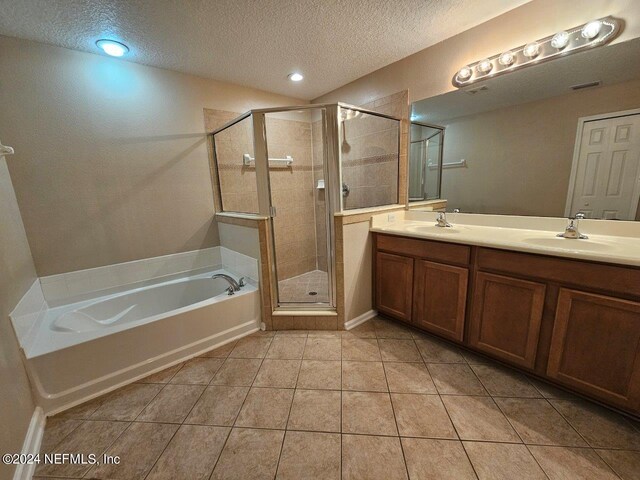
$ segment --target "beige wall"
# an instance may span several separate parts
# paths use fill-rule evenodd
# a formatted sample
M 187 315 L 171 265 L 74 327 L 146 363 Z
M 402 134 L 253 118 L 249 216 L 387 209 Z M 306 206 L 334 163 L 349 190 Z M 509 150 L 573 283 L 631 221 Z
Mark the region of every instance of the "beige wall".
M 38 274 L 42 276 L 212 246 L 218 244 L 218 234 L 213 215 L 213 202 L 203 121 L 203 107 L 240 112 L 255 108 L 306 103 L 296 99 L 119 60 L 6 37 L 0 37 L 0 54 L 3 64 L 0 74 L 1 133 L 3 141 L 17 149 L 9 168 Z
M 36 274 L 20 214 L 4 157 L 0 156 L 0 343 L 0 453 L 20 453 L 34 408 L 29 383 L 20 357 L 18 344 L 8 316 L 20 299 L 36 279 Z M 0 479 L 11 478 L 14 468 L 0 463 Z M 17 160 L 13 157 L 7 157 L 12 162 Z
M 624 32 L 613 42 L 620 42 L 640 37 L 640 3 L 636 0 L 534 0 L 489 21 L 365 76 L 318 98 L 314 102 L 344 101 L 354 104 L 362 104 L 374 99 L 408 88 L 411 102 L 448 92 L 454 89 L 451 80 L 455 72 L 463 65 L 549 35 L 596 18 L 612 15 L 625 21 Z
M 578 120 L 581 117 L 636 108 L 640 108 L 640 80 L 579 91 L 560 96 L 455 119 L 445 125 L 444 163 L 467 159 L 468 167 L 443 170 L 442 196 L 447 199 L 450 208 L 459 208 L 464 212 L 550 216 L 563 216 L 570 177 Z

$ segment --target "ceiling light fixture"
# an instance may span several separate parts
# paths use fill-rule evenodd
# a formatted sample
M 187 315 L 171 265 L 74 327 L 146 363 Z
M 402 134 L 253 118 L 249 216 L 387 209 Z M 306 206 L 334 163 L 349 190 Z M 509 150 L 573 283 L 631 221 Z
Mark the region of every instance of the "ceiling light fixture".
M 121 57 L 129 52 L 129 48 L 124 44 L 120 42 L 113 40 L 105 39 L 101 39 L 96 42 L 96 46 L 102 50 L 108 55 L 116 57 Z
M 621 31 L 621 21 L 609 16 L 586 23 L 570 29 L 561 31 L 542 39 L 530 42 L 524 45 L 464 66 L 454 75 L 452 82 L 454 86 L 461 88 L 486 79 L 574 53 L 578 51 L 603 45 L 609 43 Z
M 295 82 L 299 82 L 303 80 L 304 78 L 304 77 L 301 73 L 295 72 L 288 75 L 289 80 Z

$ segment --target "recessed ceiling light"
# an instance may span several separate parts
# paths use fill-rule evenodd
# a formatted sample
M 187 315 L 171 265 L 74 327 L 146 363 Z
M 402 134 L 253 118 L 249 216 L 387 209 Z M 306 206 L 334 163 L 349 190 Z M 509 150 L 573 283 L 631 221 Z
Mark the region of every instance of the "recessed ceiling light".
M 129 48 L 125 44 L 112 40 L 105 39 L 101 39 L 96 42 L 96 46 L 97 46 L 107 54 L 111 56 L 117 57 L 121 57 L 129 52 Z
M 294 82 L 298 82 L 303 80 L 304 78 L 304 77 L 301 73 L 295 72 L 290 74 L 289 73 L 288 79 Z

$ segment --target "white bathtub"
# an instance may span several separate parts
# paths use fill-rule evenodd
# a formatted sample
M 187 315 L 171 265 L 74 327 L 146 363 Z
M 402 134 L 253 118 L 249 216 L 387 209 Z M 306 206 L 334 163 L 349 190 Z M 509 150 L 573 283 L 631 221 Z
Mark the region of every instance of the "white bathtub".
M 36 334 L 30 344 L 23 347 L 30 375 L 45 411 L 51 414 L 189 358 L 258 329 L 260 324 L 260 299 L 258 289 L 250 283 L 231 296 L 227 294 L 228 283 L 224 280 L 210 278 L 215 273 L 228 273 L 221 269 L 175 279 L 109 295 L 49 309 L 38 326 Z

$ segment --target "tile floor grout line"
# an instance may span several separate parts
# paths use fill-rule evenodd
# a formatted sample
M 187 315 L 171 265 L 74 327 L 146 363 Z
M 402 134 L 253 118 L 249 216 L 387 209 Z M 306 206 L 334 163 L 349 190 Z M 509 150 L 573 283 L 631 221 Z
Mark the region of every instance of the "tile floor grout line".
M 297 384 L 302 363 L 302 359 L 301 358 L 298 368 L 294 385 L 294 390 L 286 420 L 284 425 L 284 429 L 285 433 L 283 435 L 277 462 L 274 475 L 274 479 L 276 478 L 280 467 L 280 462 L 282 457 L 282 453 L 284 449 L 284 443 L 286 439 L 287 435 L 289 420 L 291 415 L 291 411 L 295 400 L 297 388 Z M 306 347 L 308 340 L 308 334 L 305 338 L 302 356 L 304 357 L 304 351 Z
M 406 458 L 406 455 L 404 451 L 404 446 L 400 435 L 400 431 L 396 414 L 393 400 L 391 396 L 391 392 L 386 372 L 384 368 L 384 361 L 382 364 L 383 368 L 383 372 L 385 379 L 385 383 L 386 383 L 389 397 L 389 401 L 391 405 L 394 422 L 396 426 L 396 430 L 398 434 L 398 441 L 400 445 L 401 451 L 406 473 L 407 475 L 407 479 L 410 479 L 410 475 Z M 413 345 L 417 348 L 414 342 L 412 338 Z M 381 353 L 381 359 L 382 357 L 382 351 Z
M 247 387 L 248 389 L 241 404 L 239 409 L 229 427 L 228 426 L 229 430 L 221 448 L 215 463 L 208 478 L 211 480 L 211 479 L 220 460 L 223 454 L 229 439 L 234 430 L 235 426 L 235 424 L 245 403 L 256 377 L 259 370 L 262 365 L 264 359 L 262 359 L 254 377 L 250 385 Z M 269 344 L 269 349 L 270 347 L 272 342 L 275 335 L 271 338 L 271 340 Z M 231 350 L 225 361 L 226 364 L 226 360 L 230 358 Z M 245 338 L 249 338 L 247 337 L 242 337 Z M 267 351 L 268 353 L 268 348 Z M 265 355 L 266 357 L 266 352 Z M 215 374 L 214 377 L 215 379 Z

